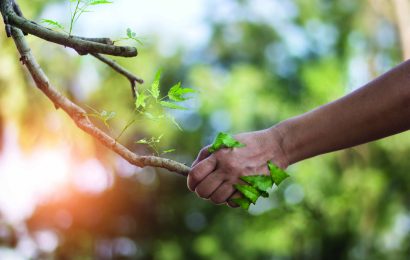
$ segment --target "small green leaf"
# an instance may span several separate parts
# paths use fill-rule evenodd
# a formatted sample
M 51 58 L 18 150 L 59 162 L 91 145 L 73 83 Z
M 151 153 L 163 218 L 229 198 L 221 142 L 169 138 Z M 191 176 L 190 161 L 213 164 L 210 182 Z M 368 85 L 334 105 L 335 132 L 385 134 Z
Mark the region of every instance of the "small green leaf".
M 254 204 L 261 195 L 261 193 L 255 188 L 251 186 L 247 185 L 234 184 L 234 188 L 241 192 L 244 196 L 246 198 Z
M 156 118 L 154 115 L 148 112 L 144 112 L 143 115 L 147 117 L 147 118 L 151 120 L 155 120 Z
M 284 171 L 275 165 L 270 161 L 268 161 L 267 164 L 268 164 L 268 168 L 270 172 L 273 182 L 278 186 L 282 181 L 289 177 L 289 175 Z
M 104 118 L 105 121 L 107 121 L 115 117 L 116 113 L 114 112 L 109 112 L 109 113 L 106 111 L 102 111 L 100 115 Z
M 178 83 L 171 87 L 168 93 L 168 96 L 171 100 L 179 102 L 183 101 L 189 99 L 183 95 L 195 92 L 193 89 L 189 88 L 182 88 L 181 86 L 181 82 L 178 82 Z
M 155 77 L 153 82 L 151 86 L 151 92 L 152 96 L 156 99 L 158 99 L 160 93 L 159 89 L 159 85 L 161 76 L 161 70 L 158 70 Z
M 135 142 L 138 144 L 149 144 L 150 142 L 144 138 L 142 139 L 141 139 Z
M 231 200 L 231 201 L 237 204 L 242 208 L 246 210 L 248 210 L 250 206 L 251 202 L 248 200 L 244 198 L 234 198 L 232 199 Z
M 239 178 L 252 186 L 260 191 L 262 196 L 264 197 L 268 197 L 268 193 L 267 192 L 273 185 L 274 184 L 272 179 L 271 176 L 265 175 L 251 175 L 247 176 L 243 176 Z
M 222 132 L 218 133 L 218 134 L 210 148 L 207 150 L 212 153 L 220 149 L 225 148 L 243 147 L 246 146 L 235 139 L 230 135 L 226 133 Z
M 114 3 L 112 1 L 104 0 L 90 0 L 89 5 L 95 5 L 106 4 L 110 4 Z
M 42 23 L 46 23 L 47 24 L 63 30 L 64 28 L 65 27 L 58 22 L 50 19 L 42 19 L 41 21 Z
M 140 93 L 139 95 L 137 92 L 137 97 L 135 103 L 136 110 L 137 109 L 141 108 L 140 107 L 144 108 L 146 107 L 146 103 L 145 101 L 147 97 L 144 93 Z
M 132 30 L 129 28 L 127 28 L 126 31 L 127 36 L 130 38 L 132 38 Z
M 164 151 L 161 153 L 163 154 L 171 153 L 177 150 L 175 149 L 169 149 Z
M 177 122 L 175 118 L 176 117 L 174 117 L 170 115 L 167 116 L 174 125 L 181 131 L 183 131 L 183 130 L 179 124 Z
M 159 143 L 161 140 L 164 134 L 161 134 L 161 135 L 157 137 L 158 138 L 152 137 L 151 139 L 153 143 Z
M 177 105 L 177 104 L 166 101 L 160 101 L 160 104 L 164 107 L 172 109 L 183 110 L 187 110 L 187 108 Z

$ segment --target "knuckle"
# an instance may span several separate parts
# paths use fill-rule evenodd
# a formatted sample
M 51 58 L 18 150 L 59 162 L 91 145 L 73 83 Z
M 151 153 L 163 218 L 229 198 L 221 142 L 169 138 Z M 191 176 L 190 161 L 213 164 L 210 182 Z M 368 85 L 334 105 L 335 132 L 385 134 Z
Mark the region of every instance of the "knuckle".
M 197 183 L 199 180 L 199 175 L 198 177 L 199 173 L 196 171 L 191 172 L 188 176 L 188 179 L 190 183 Z
M 202 148 L 199 153 L 200 156 L 204 156 L 204 155 L 208 154 L 208 147 L 207 146 L 203 148 Z
M 237 168 L 237 164 L 232 160 L 228 160 L 230 159 L 226 160 L 224 163 L 224 167 L 229 171 L 232 171 L 236 169 Z
M 214 196 L 211 196 L 210 200 L 215 204 L 221 204 L 225 202 L 225 200 L 221 197 L 216 195 L 212 195 Z
M 240 206 L 234 203 L 235 202 L 228 201 L 227 200 L 226 205 L 232 208 L 236 208 Z
M 215 154 L 216 156 L 222 158 L 228 155 L 229 152 L 230 154 L 230 150 L 228 149 L 222 149 L 218 150 Z
M 196 186 L 199 182 L 199 179 L 197 175 L 193 172 L 191 172 L 188 176 L 187 182 L 188 186 L 188 188 L 192 191 L 194 191 Z
M 248 165 L 246 167 L 245 165 L 245 170 L 248 172 L 259 172 L 255 169 L 256 168 Z
M 200 197 L 204 199 L 208 199 L 209 197 L 209 196 L 204 189 L 200 186 L 195 189 L 195 193 Z

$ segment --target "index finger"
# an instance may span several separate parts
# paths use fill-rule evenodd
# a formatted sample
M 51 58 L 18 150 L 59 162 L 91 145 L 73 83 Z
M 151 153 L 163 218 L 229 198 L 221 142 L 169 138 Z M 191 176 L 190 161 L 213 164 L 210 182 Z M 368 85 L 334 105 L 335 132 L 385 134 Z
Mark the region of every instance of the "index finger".
M 208 157 L 208 158 L 201 161 L 196 165 L 192 168 L 192 169 L 188 174 L 187 183 L 188 187 L 191 191 L 195 191 L 195 189 L 200 182 L 207 176 L 212 172 L 214 171 L 217 165 L 216 157 L 212 156 Z
M 197 157 L 193 163 L 192 163 L 191 167 L 193 167 L 206 158 L 212 154 L 209 151 L 209 149 L 210 145 L 206 145 L 208 146 L 203 147 L 200 151 Z

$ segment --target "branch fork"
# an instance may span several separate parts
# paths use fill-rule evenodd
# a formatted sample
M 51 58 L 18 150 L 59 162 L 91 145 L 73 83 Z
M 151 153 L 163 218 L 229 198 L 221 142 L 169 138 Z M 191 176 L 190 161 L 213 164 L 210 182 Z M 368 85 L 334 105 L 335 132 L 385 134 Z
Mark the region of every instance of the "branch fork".
M 93 124 L 86 114 L 86 111 L 57 91 L 49 82 L 48 78 L 41 68 L 32 54 L 24 36 L 30 34 L 54 43 L 73 48 L 81 55 L 89 54 L 106 64 L 129 80 L 132 88 L 132 93 L 135 94 L 135 87 L 136 83 L 143 83 L 143 80 L 133 74 L 113 61 L 102 55 L 105 54 L 114 56 L 133 57 L 137 55 L 137 50 L 135 47 L 123 46 L 115 46 L 109 38 L 87 38 L 63 34 L 63 33 L 56 32 L 24 18 L 18 4 L 13 0 L 0 0 L 0 9 L 5 25 L 5 30 L 8 37 L 12 37 L 20 56 L 20 60 L 27 69 L 34 81 L 38 89 L 42 91 L 52 102 L 57 109 L 60 108 L 68 114 L 80 129 L 87 133 L 100 142 L 109 149 L 113 151 L 133 165 L 140 167 L 150 166 L 162 168 L 186 176 L 191 169 L 183 164 L 169 159 L 153 156 L 142 156 L 134 153 Z

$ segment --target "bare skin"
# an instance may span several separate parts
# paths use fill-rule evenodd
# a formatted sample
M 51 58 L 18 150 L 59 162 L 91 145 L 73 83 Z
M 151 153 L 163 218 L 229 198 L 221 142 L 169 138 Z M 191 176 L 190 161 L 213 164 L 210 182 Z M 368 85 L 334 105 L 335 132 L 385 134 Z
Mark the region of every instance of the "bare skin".
M 211 154 L 207 152 L 207 147 L 203 148 L 194 162 L 187 181 L 189 190 L 196 192 L 199 197 L 210 200 L 216 204 L 227 203 L 231 206 L 237 206 L 228 200 L 240 196 L 231 185 L 241 182 L 239 178 L 245 175 L 252 175 L 256 173 L 269 174 L 265 163 L 270 160 L 283 169 L 295 163 L 318 155 L 351 147 L 402 132 L 410 129 L 410 61 L 406 61 L 383 75 L 351 93 L 341 98 L 302 115 L 286 120 L 266 130 L 251 132 L 237 135 L 236 138 L 247 147 L 231 149 L 223 149 Z

